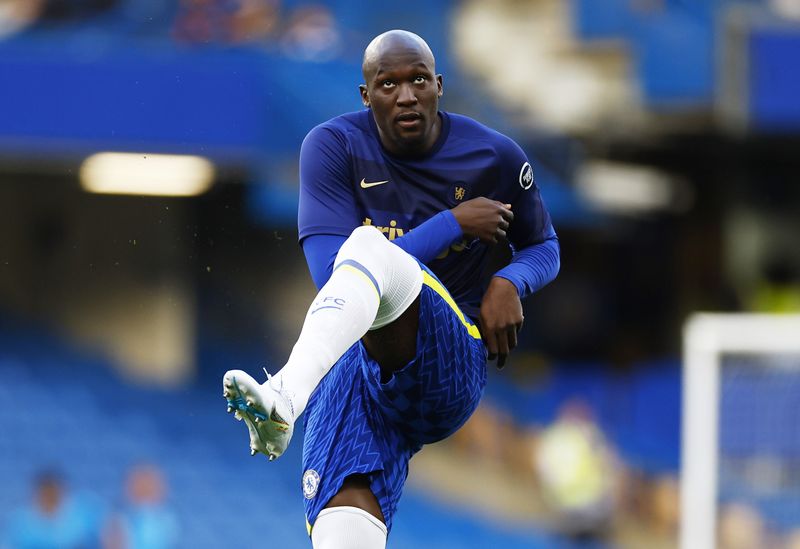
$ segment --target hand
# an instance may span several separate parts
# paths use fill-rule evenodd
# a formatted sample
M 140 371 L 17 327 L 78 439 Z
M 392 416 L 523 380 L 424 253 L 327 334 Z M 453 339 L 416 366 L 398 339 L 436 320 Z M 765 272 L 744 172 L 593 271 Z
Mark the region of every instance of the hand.
M 483 197 L 478 197 L 461 203 L 451 210 L 465 235 L 471 238 L 477 238 L 486 243 L 496 243 L 501 239 L 505 238 L 507 229 L 514 216 L 510 209 L 512 205 L 503 203 Z
M 483 339 L 488 351 L 490 360 L 497 358 L 497 368 L 503 368 L 508 354 L 517 346 L 517 334 L 522 326 L 524 318 L 520 299 L 516 287 L 508 280 L 501 277 L 493 277 L 481 302 L 480 315 L 480 326 Z

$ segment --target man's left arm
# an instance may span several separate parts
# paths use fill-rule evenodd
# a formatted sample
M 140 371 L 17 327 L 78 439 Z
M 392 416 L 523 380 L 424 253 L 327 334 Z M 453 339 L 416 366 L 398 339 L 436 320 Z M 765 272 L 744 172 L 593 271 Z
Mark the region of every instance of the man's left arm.
M 502 185 L 509 185 L 512 190 L 512 210 L 515 215 L 508 232 L 508 238 L 514 252 L 511 262 L 492 277 L 481 304 L 481 329 L 490 357 L 498 359 L 498 367 L 502 367 L 508 354 L 517 346 L 517 334 L 523 323 L 521 299 L 539 290 L 555 278 L 560 268 L 560 249 L 558 239 L 538 188 L 533 180 L 532 170 L 523 152 L 514 144 L 510 156 L 503 164 L 512 167 L 509 174 L 504 175 Z
M 499 277 L 505 279 L 513 284 L 520 299 L 528 297 L 554 280 L 560 270 L 560 247 L 558 238 L 551 224 L 543 241 L 529 245 L 521 249 L 515 250 L 510 263 L 505 267 L 495 273 L 494 277 Z

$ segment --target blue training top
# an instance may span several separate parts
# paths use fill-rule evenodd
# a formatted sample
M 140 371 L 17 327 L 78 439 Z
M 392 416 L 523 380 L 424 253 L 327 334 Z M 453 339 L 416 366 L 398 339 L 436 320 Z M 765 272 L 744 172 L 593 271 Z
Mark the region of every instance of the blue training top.
M 351 231 L 361 225 L 374 225 L 396 244 L 428 266 L 443 283 L 466 314 L 476 319 L 484 289 L 482 277 L 488 257 L 489 246 L 476 239 L 466 239 L 450 210 L 463 201 L 482 196 L 512 205 L 514 219 L 508 231 L 508 239 L 515 253 L 510 264 L 494 274 L 512 280 L 523 298 L 553 280 L 559 269 L 559 247 L 549 214 L 542 200 L 526 155 L 513 140 L 465 116 L 440 111 L 441 133 L 433 147 L 421 157 L 396 157 L 383 148 L 372 112 L 368 109 L 338 116 L 314 128 L 304 139 L 300 156 L 299 236 L 316 285 L 321 286 L 329 277 L 338 248 Z

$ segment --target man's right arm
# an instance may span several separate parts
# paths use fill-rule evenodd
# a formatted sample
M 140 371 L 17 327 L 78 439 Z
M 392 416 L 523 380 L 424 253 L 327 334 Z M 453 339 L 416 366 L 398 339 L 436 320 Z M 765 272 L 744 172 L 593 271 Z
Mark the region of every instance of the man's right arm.
M 317 288 L 320 289 L 325 284 L 332 274 L 334 262 L 340 248 L 346 239 L 346 237 L 338 235 L 319 234 L 305 238 L 301 243 L 311 276 Z
M 311 275 L 317 287 L 321 288 L 330 276 L 335 258 L 341 245 L 347 237 L 359 224 L 355 201 L 349 183 L 352 177 L 347 145 L 342 135 L 325 124 L 311 130 L 304 140 L 300 152 L 300 189 L 298 209 L 298 224 L 299 238 L 304 251 Z
M 359 224 L 358 214 L 351 184 L 352 172 L 347 143 L 343 135 L 337 130 L 326 125 L 320 125 L 311 130 L 304 140 L 300 152 L 299 172 L 300 188 L 298 211 L 298 224 L 299 238 L 301 242 L 307 237 L 320 234 L 348 236 Z

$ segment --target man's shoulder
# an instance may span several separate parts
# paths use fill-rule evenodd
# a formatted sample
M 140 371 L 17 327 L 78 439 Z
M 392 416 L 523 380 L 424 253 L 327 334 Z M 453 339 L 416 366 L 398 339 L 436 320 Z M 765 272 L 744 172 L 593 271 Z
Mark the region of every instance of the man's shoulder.
M 508 154 L 514 154 L 521 149 L 517 143 L 511 138 L 497 130 L 490 127 L 470 117 L 465 115 L 447 112 L 447 114 L 450 119 L 451 129 L 451 136 L 473 142 L 479 142 L 491 147 L 501 156 L 505 156 Z
M 363 110 L 343 114 L 330 119 L 316 126 L 307 134 L 307 138 L 311 136 L 318 136 L 326 134 L 331 134 L 337 137 L 342 138 L 352 135 L 366 134 L 370 131 L 369 118 L 369 110 Z

